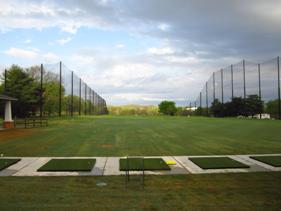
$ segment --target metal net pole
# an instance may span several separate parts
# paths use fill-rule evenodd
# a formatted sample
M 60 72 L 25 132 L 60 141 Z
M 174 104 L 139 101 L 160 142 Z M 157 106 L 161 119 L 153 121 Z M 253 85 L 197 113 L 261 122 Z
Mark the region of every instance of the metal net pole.
M 277 73 L 278 79 L 278 118 L 281 119 L 281 109 L 280 94 L 280 58 L 278 55 L 277 60 L 277 69 L 278 75 Z
M 62 63 L 60 60 L 59 73 L 59 116 L 61 116 L 62 104 Z
M 40 117 L 42 117 L 43 111 L 43 64 L 41 64 L 40 73 Z
M 245 67 L 245 60 L 243 60 L 243 80 L 244 94 L 244 99 L 246 99 L 246 80 Z

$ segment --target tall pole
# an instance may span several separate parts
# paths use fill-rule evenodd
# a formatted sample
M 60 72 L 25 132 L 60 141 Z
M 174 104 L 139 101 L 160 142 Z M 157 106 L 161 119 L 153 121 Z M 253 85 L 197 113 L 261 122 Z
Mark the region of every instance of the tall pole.
M 87 113 L 86 108 L 87 110 L 87 86 L 85 82 L 85 104 L 84 102 L 85 106 L 84 111 L 84 115 L 88 114 Z
M 215 71 L 213 74 L 213 100 L 214 102 L 216 97 L 215 92 Z
M 259 92 L 259 98 L 261 101 L 261 79 L 260 68 L 260 64 L 258 64 L 258 78 Z M 260 120 L 261 118 L 261 111 L 260 113 Z
M 62 101 L 62 63 L 60 60 L 59 78 L 59 116 L 61 116 L 61 111 L 62 107 L 61 109 L 62 105 L 61 107 Z
M 40 117 L 42 117 L 43 111 L 43 64 L 41 64 L 41 68 L 39 69 L 41 69 L 40 74 L 41 72 L 40 77 Z
M 280 58 L 278 55 L 277 59 L 277 63 L 278 75 L 278 118 L 281 119 L 281 107 L 280 92 Z
M 93 116 L 95 113 L 94 101 L 94 97 L 95 93 L 93 89 L 92 97 L 92 101 L 93 111 Z
M 73 116 L 73 71 L 71 71 L 71 116 Z
M 234 91 L 233 78 L 233 65 L 231 65 L 231 92 L 232 100 L 234 97 Z
M 206 113 L 208 117 L 208 112 L 209 114 L 208 109 L 208 82 L 206 82 Z
M 245 67 L 245 60 L 243 60 L 243 79 L 244 93 L 244 99 L 246 99 L 246 80 Z
M 7 69 L 5 69 L 4 76 L 4 95 L 7 91 Z
M 81 115 L 81 77 L 79 80 L 79 115 Z
M 96 107 L 95 102 L 96 94 L 94 90 L 93 92 L 93 112 L 95 116 L 96 112 Z
M 222 98 L 221 96 L 222 104 L 224 104 L 224 91 L 223 86 L 224 88 L 223 74 L 223 69 L 221 69 L 221 90 Z
M 89 111 L 89 115 L 93 114 L 92 113 L 91 114 L 92 110 L 91 97 L 92 91 L 90 88 L 89 93 L 89 100 L 90 104 Z
M 200 96 L 199 100 L 201 111 L 202 109 L 202 92 L 200 92 Z

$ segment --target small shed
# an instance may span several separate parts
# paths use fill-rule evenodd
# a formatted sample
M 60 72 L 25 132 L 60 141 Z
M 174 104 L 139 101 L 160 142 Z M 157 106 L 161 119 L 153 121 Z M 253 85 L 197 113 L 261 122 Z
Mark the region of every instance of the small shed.
M 12 97 L 0 94 L 0 100 L 5 102 L 4 118 L 3 127 L 6 128 L 12 128 L 14 127 L 14 123 L 12 117 L 12 107 L 11 105 L 12 101 L 17 101 L 17 99 Z

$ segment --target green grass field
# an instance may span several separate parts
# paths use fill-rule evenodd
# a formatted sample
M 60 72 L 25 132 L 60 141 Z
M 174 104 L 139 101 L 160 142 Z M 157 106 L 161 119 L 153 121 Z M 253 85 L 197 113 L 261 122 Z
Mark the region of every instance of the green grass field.
M 129 182 L 129 187 L 125 189 L 125 178 L 119 176 L 97 177 L 4 177 L 0 178 L 0 185 L 2 194 L 0 194 L 0 209 L 3 210 L 193 210 L 215 210 L 280 210 L 281 204 L 280 196 L 281 194 L 281 172 L 273 172 L 271 173 L 247 173 L 225 174 L 199 175 L 181 175 L 159 176 L 145 176 L 145 188 L 143 190 L 137 177 L 134 181 Z M 104 182 L 108 185 L 100 188 L 95 185 L 99 182 Z
M 33 129 L 21 129 L 0 131 L 0 153 L 4 156 L 107 156 L 191 155 L 281 153 L 281 121 L 266 121 L 239 119 L 220 119 L 196 117 L 195 118 L 175 117 L 103 116 L 97 117 L 80 117 L 49 120 L 49 127 Z M 188 175 L 145 176 L 145 188 L 141 189 L 140 180 L 132 180 L 125 189 L 125 177 L 121 176 L 91 177 L 0 177 L 0 185 L 2 194 L 0 194 L 0 210 L 9 210 L 74 210 L 168 210 L 173 209 L 186 210 L 280 210 L 281 204 L 280 198 L 281 192 L 281 172 L 265 172 L 261 173 L 236 173 L 222 174 Z M 106 187 L 97 187 L 96 184 L 102 182 L 108 183 Z
M 143 155 L 201 155 L 224 154 L 276 153 L 281 153 L 281 121 L 266 120 L 262 121 L 258 120 L 224 119 L 206 118 L 196 117 L 192 118 L 182 117 L 150 117 L 128 116 L 100 116 L 98 117 L 81 117 L 81 118 L 49 120 L 49 127 L 34 129 L 26 129 L 16 130 L 12 132 L 8 131 L 0 131 L 0 153 L 6 156 L 125 156 L 130 155 L 134 156 Z

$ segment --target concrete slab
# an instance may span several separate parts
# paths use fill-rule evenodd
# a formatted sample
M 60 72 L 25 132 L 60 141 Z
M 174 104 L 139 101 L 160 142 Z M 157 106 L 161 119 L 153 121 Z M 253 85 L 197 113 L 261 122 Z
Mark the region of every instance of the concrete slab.
M 126 172 L 119 171 L 119 159 L 122 158 L 126 158 L 124 157 L 108 157 L 107 160 L 104 170 L 103 176 L 104 175 L 124 175 L 125 173 Z
M 96 176 L 102 176 L 104 173 L 105 166 L 107 162 L 108 157 L 107 159 L 107 157 L 98 157 L 97 156 L 95 165 L 90 174 Z
M 32 162 L 31 162 L 20 170 L 21 171 L 16 172 L 13 176 L 36 176 L 37 170 L 39 168 L 49 161 L 52 158 L 47 158 L 43 157 L 45 158 L 34 158 L 33 157 Z
M 119 159 L 124 157 L 22 157 L 24 158 L 16 157 L 4 157 L 7 158 L 19 158 L 22 160 L 17 163 L 1 171 L 0 172 L 0 176 L 91 176 L 114 175 L 125 175 L 125 172 L 119 170 Z M 255 160 L 250 158 L 250 156 L 255 156 L 256 154 L 252 155 L 218 155 L 210 156 L 211 155 L 200 156 L 148 156 L 144 158 L 161 158 L 165 161 L 172 160 L 176 162 L 176 165 L 170 165 L 171 169 L 170 171 L 145 171 L 145 175 L 156 175 L 179 174 L 196 174 L 219 173 L 251 172 L 274 171 L 281 171 L 281 167 L 274 167 L 264 163 Z M 37 172 L 37 170 L 51 159 L 55 158 L 69 159 L 78 158 L 96 158 L 96 163 L 93 169 L 89 172 Z M 226 156 L 245 164 L 251 167 L 246 169 L 241 168 L 237 169 L 209 169 L 205 170 L 201 168 L 189 160 L 189 158 L 194 157 L 222 157 Z M 142 174 L 142 171 L 130 171 L 130 175 L 137 175 Z M 279 154 L 262 154 L 265 155 L 281 155 Z
M 12 165 L 5 169 L 1 171 L 0 172 L 0 176 L 11 176 L 15 174 L 23 168 L 27 166 L 31 163 L 34 162 L 35 159 L 33 158 L 19 158 L 13 157 L 16 159 L 21 159 L 20 161 L 13 165 Z
M 231 155 L 233 156 L 228 156 L 231 158 L 237 161 L 249 166 L 250 168 L 247 170 L 250 172 L 260 172 L 269 171 L 269 170 L 259 165 L 258 165 L 250 160 L 246 159 L 242 156 L 242 157 L 238 155 Z
M 12 176 L 84 176 L 99 175 L 103 175 L 99 173 L 99 166 L 102 165 L 102 159 L 99 159 L 98 166 L 98 168 L 93 168 L 91 172 L 66 172 L 68 171 L 62 172 L 38 172 L 37 170 L 49 161 L 49 160 L 54 159 L 72 159 L 77 158 L 75 159 L 81 158 L 79 159 L 88 158 L 94 158 L 92 157 L 44 157 L 40 158 L 33 158 L 33 162 L 29 163 L 26 167 L 22 169 Z
M 259 155 L 237 155 L 237 157 L 238 157 L 246 161 L 246 162 L 250 162 L 261 168 L 266 169 L 268 171 L 281 171 L 281 167 L 275 167 L 262 162 L 258 161 L 254 159 L 250 158 L 250 156 L 261 156 Z M 278 155 L 276 154 L 270 154 L 273 155 Z

